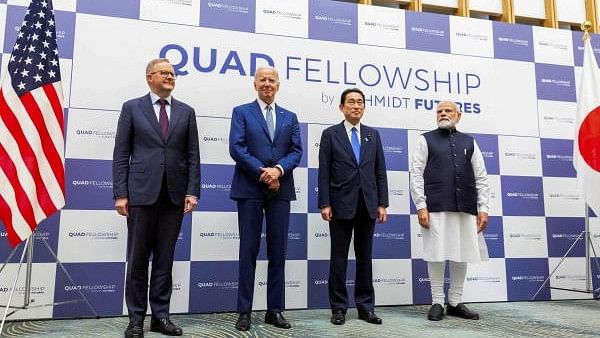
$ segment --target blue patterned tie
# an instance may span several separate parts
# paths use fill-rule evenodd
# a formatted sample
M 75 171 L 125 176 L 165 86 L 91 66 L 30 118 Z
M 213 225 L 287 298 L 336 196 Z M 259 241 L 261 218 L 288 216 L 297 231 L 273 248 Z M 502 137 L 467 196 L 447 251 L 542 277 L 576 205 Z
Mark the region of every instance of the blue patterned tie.
M 358 136 L 357 130 L 354 126 L 351 130 L 352 134 L 351 135 L 351 141 L 352 147 L 357 163 L 360 163 L 360 144 Z
M 267 126 L 271 140 L 273 140 L 274 139 L 275 127 L 273 119 L 273 112 L 271 107 L 269 104 L 266 109 L 266 120 Z

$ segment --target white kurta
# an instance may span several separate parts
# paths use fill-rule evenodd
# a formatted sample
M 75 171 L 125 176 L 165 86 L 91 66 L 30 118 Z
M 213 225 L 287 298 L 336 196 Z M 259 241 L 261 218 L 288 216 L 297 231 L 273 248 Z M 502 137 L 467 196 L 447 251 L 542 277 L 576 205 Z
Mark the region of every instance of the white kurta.
M 461 212 L 448 212 L 429 212 L 430 228 L 428 229 L 421 227 L 421 232 L 423 236 L 423 260 L 432 262 L 449 260 L 459 262 L 477 263 L 483 261 L 487 261 L 489 257 L 483 233 L 477 233 L 477 225 L 476 216 Z M 412 198 L 417 210 L 427 207 L 426 198 L 424 190 L 424 172 L 428 157 L 428 149 L 425 137 L 421 135 L 418 139 L 413 154 L 409 170 L 410 174 L 410 188 Z M 477 194 L 478 211 L 487 213 L 489 209 L 489 191 L 485 166 L 482 154 L 474 140 L 474 151 L 471 160 L 475 178 Z

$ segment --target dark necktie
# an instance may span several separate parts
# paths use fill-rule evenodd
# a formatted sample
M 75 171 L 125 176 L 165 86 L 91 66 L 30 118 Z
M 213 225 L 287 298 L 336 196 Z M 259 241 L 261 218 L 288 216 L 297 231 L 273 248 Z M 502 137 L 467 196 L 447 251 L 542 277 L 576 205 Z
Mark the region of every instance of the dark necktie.
M 357 132 L 357 130 L 354 126 L 351 130 L 351 141 L 352 147 L 357 163 L 360 163 L 360 144 Z
M 166 141 L 168 133 L 169 122 L 167 114 L 166 109 L 167 100 L 163 99 L 159 99 L 160 106 L 159 117 L 159 125 L 163 139 L 164 140 Z

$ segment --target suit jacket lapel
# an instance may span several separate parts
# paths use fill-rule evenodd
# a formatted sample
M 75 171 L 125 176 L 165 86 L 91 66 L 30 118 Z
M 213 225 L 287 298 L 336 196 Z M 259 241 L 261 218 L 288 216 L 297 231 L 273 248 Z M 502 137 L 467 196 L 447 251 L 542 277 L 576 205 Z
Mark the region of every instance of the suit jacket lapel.
M 274 114 L 276 114 L 276 118 L 275 116 L 276 122 L 275 133 L 273 141 L 275 141 L 280 133 L 285 121 L 284 122 L 286 115 L 275 103 L 275 110 Z M 266 126 L 266 121 L 265 124 Z
M 360 152 L 360 158 L 362 163 L 365 159 L 365 155 L 372 153 L 366 148 L 370 148 L 372 143 L 372 137 L 371 133 L 370 128 L 361 124 L 360 139 L 360 145 L 361 143 Z
M 349 139 L 343 122 L 339 124 L 338 123 L 336 130 L 336 137 L 345 150 L 350 156 L 354 161 L 355 164 L 358 165 L 358 162 L 357 162 Z
M 172 130 L 179 124 L 183 117 L 180 111 L 179 101 L 178 101 L 173 98 L 171 100 L 171 110 L 170 115 L 168 132 L 167 137 L 167 142 L 172 132 Z
M 144 115 L 149 121 L 151 125 L 156 132 L 158 136 L 162 139 L 160 128 L 158 122 L 154 108 L 151 100 L 150 93 L 142 98 L 140 103 L 141 109 Z
M 267 137 L 268 138 L 270 139 L 270 137 L 266 123 L 265 117 L 263 115 L 259 104 L 257 100 L 255 100 L 253 105 L 252 106 L 252 114 L 261 126 Z

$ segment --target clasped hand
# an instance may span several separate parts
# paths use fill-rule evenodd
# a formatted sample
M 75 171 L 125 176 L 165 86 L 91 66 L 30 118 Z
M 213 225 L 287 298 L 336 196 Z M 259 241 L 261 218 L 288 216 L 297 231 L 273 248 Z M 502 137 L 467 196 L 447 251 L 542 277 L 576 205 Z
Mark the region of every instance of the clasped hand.
M 269 189 L 274 191 L 278 191 L 280 187 L 280 184 L 279 179 L 281 175 L 281 171 L 277 168 L 260 168 L 261 172 L 260 181 L 265 183 L 267 184 Z

